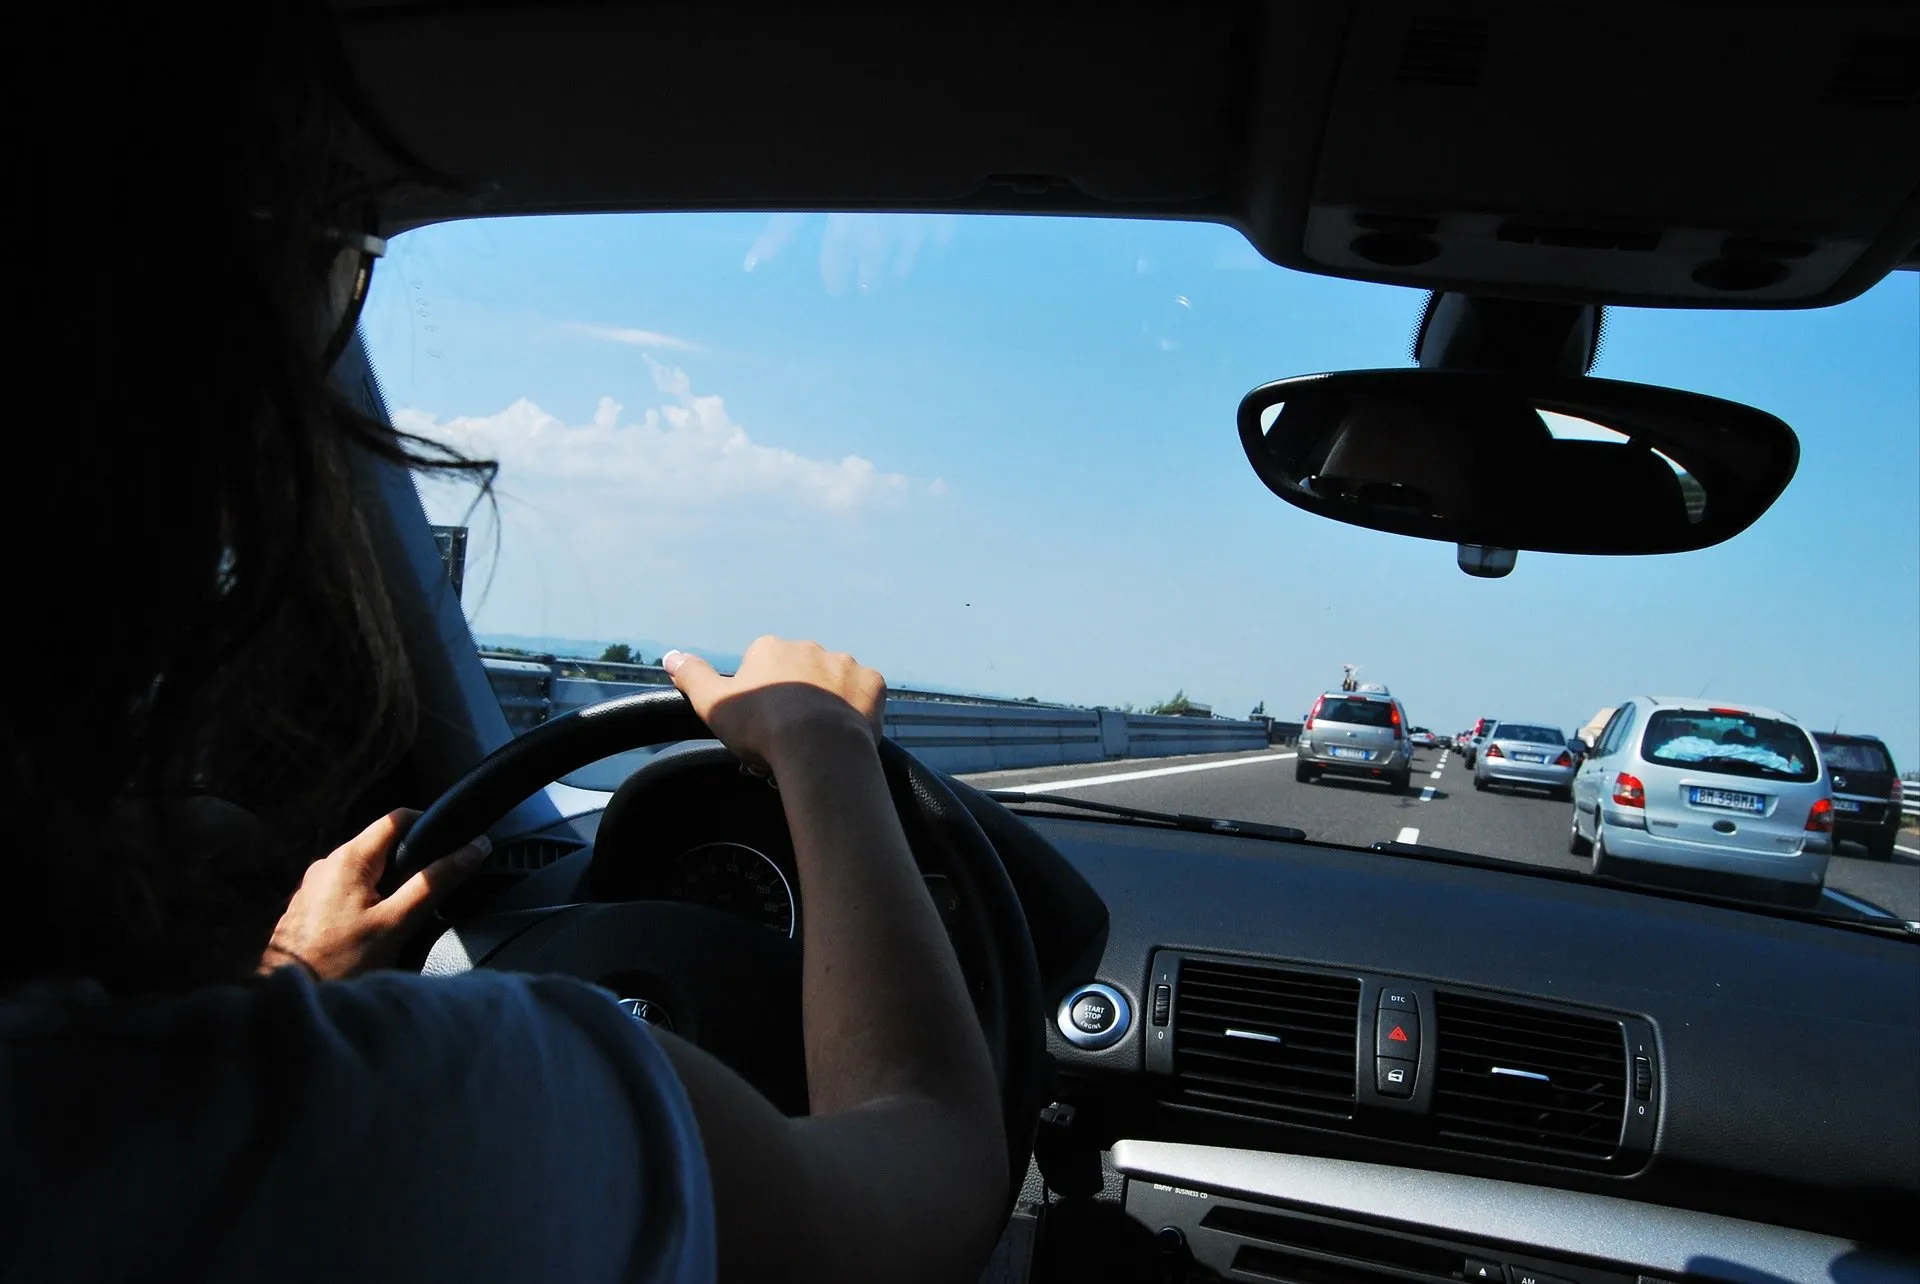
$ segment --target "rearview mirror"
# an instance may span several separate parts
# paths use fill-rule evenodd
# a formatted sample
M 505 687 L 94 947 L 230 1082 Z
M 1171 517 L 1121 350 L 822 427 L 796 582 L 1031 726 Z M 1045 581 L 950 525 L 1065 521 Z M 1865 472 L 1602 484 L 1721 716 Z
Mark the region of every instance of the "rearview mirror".
M 1720 543 L 1750 526 L 1781 494 L 1797 468 L 1798 438 L 1779 418 L 1737 403 L 1675 390 L 1579 376 L 1401 368 L 1305 376 L 1266 384 L 1244 397 L 1237 416 L 1241 442 L 1258 476 L 1273 493 L 1302 509 L 1353 525 L 1456 544 L 1462 570 L 1493 577 L 1512 570 L 1516 550 L 1612 555 L 1686 551 Z

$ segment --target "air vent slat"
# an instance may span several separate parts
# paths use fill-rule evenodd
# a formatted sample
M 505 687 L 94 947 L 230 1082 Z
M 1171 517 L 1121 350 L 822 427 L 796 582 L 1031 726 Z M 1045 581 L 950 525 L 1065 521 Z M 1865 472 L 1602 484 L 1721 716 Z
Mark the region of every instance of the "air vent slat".
M 1556 1161 L 1600 1168 L 1612 1160 L 1619 1144 L 1627 1102 L 1625 1035 L 1616 1021 L 1438 991 L 1436 995 L 1436 1073 L 1433 1110 L 1439 1136 L 1452 1146 L 1484 1153 L 1539 1153 L 1556 1155 Z M 1495 1067 L 1527 1073 L 1495 1074 Z M 1547 1074 L 1546 1082 L 1529 1076 Z
M 1352 1118 L 1355 1094 L 1355 1056 L 1360 986 L 1357 980 L 1190 958 L 1181 967 L 1173 1014 L 1174 1103 L 1247 1118 L 1284 1121 L 1290 1114 L 1343 1120 Z M 1229 1030 L 1279 1037 L 1277 1042 L 1228 1035 Z

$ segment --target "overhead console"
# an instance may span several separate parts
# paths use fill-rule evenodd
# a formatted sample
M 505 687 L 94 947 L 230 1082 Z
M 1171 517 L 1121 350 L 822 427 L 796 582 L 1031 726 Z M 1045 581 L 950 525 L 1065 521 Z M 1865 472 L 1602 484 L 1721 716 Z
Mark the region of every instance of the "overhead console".
M 1651 1155 L 1661 1101 L 1662 1071 L 1655 1028 L 1642 1017 L 1512 999 L 1406 978 L 1162 949 L 1153 954 L 1149 1026 L 1144 1041 L 1145 1069 L 1165 1079 L 1161 1108 L 1175 1115 L 1226 1123 L 1251 1142 L 1286 1143 L 1281 1130 L 1304 1126 L 1408 1145 L 1591 1172 L 1626 1174 L 1642 1168 Z
M 1806 305 L 1848 298 L 1911 253 L 1920 234 L 1912 138 L 1920 133 L 1920 50 L 1913 7 L 1633 4 L 1581 11 L 1514 0 L 1466 7 L 1413 0 L 1364 0 L 1354 6 L 1312 169 L 1287 183 L 1300 246 L 1272 246 L 1287 265 L 1446 289 L 1680 306 Z

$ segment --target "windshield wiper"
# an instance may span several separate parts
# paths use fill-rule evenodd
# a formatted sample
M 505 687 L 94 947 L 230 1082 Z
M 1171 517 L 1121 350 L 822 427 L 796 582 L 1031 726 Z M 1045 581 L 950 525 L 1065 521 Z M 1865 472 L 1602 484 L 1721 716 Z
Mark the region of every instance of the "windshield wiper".
M 1260 838 L 1288 842 L 1304 842 L 1309 839 L 1304 830 L 1293 827 L 1180 813 L 1167 813 L 1129 806 L 1096 802 L 1049 793 L 1000 790 L 986 790 L 984 795 L 1002 804 L 1041 804 L 1081 810 L 1162 824 L 1188 831 Z

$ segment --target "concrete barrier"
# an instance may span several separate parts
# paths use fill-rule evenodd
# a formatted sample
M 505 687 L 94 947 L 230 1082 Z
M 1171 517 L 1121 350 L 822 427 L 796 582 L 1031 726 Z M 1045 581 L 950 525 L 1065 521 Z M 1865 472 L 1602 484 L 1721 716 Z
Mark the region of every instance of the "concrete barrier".
M 890 695 L 883 714 L 884 733 L 932 767 L 954 773 L 1033 768 L 1120 759 L 1264 749 L 1269 743 L 1269 727 L 1265 722 L 1154 715 L 964 697 L 949 699 L 916 691 L 910 696 Z M 665 673 L 650 666 L 627 666 L 640 681 L 629 682 L 562 676 L 562 666 L 487 656 L 485 666 L 505 704 L 514 703 L 510 720 L 517 733 L 547 717 L 665 684 Z

